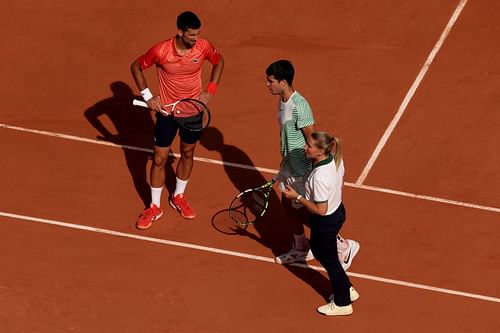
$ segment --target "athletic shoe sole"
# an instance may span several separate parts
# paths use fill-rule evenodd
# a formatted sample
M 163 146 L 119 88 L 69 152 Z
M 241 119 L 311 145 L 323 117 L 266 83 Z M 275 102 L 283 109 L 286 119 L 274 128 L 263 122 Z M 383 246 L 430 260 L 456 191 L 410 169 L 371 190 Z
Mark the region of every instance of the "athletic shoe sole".
M 353 309 L 351 305 L 345 306 L 340 306 L 332 305 L 333 302 L 330 303 L 319 307 L 318 306 L 317 311 L 320 313 L 329 316 L 343 316 L 350 315 L 353 313 Z

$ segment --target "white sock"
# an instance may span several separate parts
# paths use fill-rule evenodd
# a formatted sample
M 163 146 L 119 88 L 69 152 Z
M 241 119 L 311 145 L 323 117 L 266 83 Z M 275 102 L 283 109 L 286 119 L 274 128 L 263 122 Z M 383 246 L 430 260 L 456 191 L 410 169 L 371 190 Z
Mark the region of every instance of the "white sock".
M 155 188 L 156 187 L 151 187 L 151 190 L 152 204 L 157 205 L 155 206 L 160 207 L 161 197 L 161 195 L 163 187 Z
M 184 193 L 186 187 L 189 180 L 190 179 L 185 180 L 179 179 L 177 176 L 176 179 L 176 187 L 174 193 L 174 197 L 178 195 L 179 194 Z
M 294 248 L 299 250 L 303 250 L 308 249 L 308 243 L 304 233 L 299 235 L 294 234 L 293 236 L 294 238 Z

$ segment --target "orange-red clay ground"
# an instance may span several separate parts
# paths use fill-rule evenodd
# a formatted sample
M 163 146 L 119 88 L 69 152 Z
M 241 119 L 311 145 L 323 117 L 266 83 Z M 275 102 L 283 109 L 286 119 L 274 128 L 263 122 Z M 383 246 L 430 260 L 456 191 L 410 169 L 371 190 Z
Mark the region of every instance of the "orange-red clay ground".
M 500 188 L 498 143 L 500 129 L 499 2 L 468 0 L 393 132 L 363 183 L 376 189 L 354 186 L 375 148 L 461 1 L 234 1 L 23 1 L 7 1 L 0 5 L 1 61 L 2 65 L 0 127 L 0 332 L 316 332 L 500 332 L 500 246 Z M 310 100 L 319 127 L 343 138 L 347 171 L 344 201 L 349 214 L 342 235 L 360 241 L 361 250 L 350 270 L 352 281 L 361 294 L 351 317 L 333 318 L 317 315 L 315 308 L 324 303 L 330 291 L 325 272 L 306 268 L 273 264 L 271 259 L 291 245 L 275 194 L 270 212 L 260 224 L 236 235 L 223 233 L 215 227 L 228 222 L 221 212 L 239 190 L 271 178 L 271 173 L 215 164 L 212 160 L 276 169 L 279 165 L 278 132 L 275 120 L 276 100 L 266 90 L 264 71 L 268 64 L 280 58 L 290 59 L 296 67 L 295 88 Z M 227 62 L 218 93 L 211 103 L 213 123 L 197 149 L 196 156 L 210 160 L 196 162 L 187 194 L 200 215 L 193 221 L 184 220 L 169 208 L 164 194 L 165 216 L 146 231 L 135 230 L 135 219 L 148 200 L 148 176 L 152 121 L 150 113 L 131 108 L 129 101 L 136 92 L 128 65 L 151 45 L 175 34 L 175 17 L 183 10 L 194 10 L 203 21 L 202 35 L 219 48 Z M 479 208 L 416 198 L 415 194 L 474 204 Z M 151 88 L 155 87 L 154 70 L 147 73 Z M 410 195 L 383 193 L 380 189 L 400 191 Z M 213 252 L 221 250 L 238 252 L 247 256 Z M 106 146 L 98 143 L 111 142 L 127 147 Z M 466 293 L 461 295 L 446 293 L 443 289 Z

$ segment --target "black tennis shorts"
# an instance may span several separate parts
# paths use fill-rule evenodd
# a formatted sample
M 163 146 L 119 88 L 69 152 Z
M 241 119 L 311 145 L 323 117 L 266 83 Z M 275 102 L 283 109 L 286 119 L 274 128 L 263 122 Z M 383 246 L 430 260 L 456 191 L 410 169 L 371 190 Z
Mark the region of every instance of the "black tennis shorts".
M 197 142 L 201 137 L 201 131 L 191 131 L 184 129 L 177 124 L 172 117 L 164 115 L 160 113 L 156 113 L 156 122 L 153 141 L 155 146 L 162 147 L 170 147 L 175 138 L 178 131 L 181 141 L 188 144 L 193 144 Z

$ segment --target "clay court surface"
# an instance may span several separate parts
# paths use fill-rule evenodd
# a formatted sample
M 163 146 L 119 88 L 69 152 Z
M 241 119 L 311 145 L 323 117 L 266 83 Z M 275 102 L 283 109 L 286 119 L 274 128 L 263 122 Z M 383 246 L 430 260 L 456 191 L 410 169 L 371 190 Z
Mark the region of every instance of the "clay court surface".
M 493 0 L 393 1 L 130 1 L 4 1 L 0 6 L 1 70 L 0 147 L 0 332 L 500 332 L 500 176 L 500 120 L 499 3 Z M 325 273 L 316 261 L 292 267 L 274 264 L 273 257 L 287 250 L 291 243 L 276 192 L 272 195 L 270 213 L 257 225 L 235 233 L 224 212 L 235 193 L 270 179 L 279 167 L 279 135 L 275 117 L 277 99 L 266 90 L 264 71 L 268 64 L 283 57 L 292 60 L 297 71 L 294 87 L 310 101 L 319 128 L 343 138 L 346 169 L 344 200 L 348 216 L 342 235 L 360 241 L 361 249 L 348 273 L 361 296 L 351 317 L 329 318 L 315 312 L 331 292 Z M 152 114 L 129 104 L 138 94 L 128 68 L 133 60 L 155 43 L 176 34 L 175 17 L 183 10 L 194 10 L 203 21 L 202 35 L 219 48 L 227 63 L 216 97 L 210 103 L 214 120 L 196 150 L 197 161 L 186 193 L 199 215 L 195 221 L 186 221 L 168 206 L 166 193 L 173 188 L 171 167 L 163 198 L 164 217 L 144 232 L 135 228 L 135 220 L 149 200 L 148 173 L 151 161 Z M 157 91 L 154 69 L 146 74 L 152 91 Z

